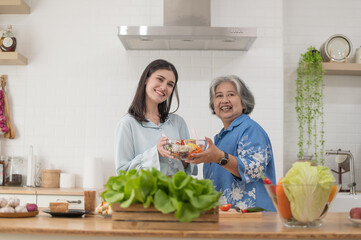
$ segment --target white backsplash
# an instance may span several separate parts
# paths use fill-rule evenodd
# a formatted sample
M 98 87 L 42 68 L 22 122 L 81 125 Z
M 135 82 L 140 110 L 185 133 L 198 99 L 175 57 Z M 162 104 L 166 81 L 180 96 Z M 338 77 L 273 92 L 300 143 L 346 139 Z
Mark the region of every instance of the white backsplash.
M 250 87 L 256 97 L 256 107 L 251 117 L 260 123 L 268 133 L 272 141 L 278 178 L 283 174 L 283 160 L 287 168 L 296 154 L 295 141 L 297 133 L 292 105 L 293 78 L 299 55 L 311 44 L 318 46 L 332 33 L 326 25 L 332 18 L 319 15 L 319 11 L 313 11 L 314 1 L 250 0 L 213 0 L 211 26 L 258 27 L 258 38 L 248 52 L 211 51 L 125 51 L 117 37 L 117 25 L 163 25 L 163 0 L 110 1 L 90 0 L 61 1 L 53 0 L 27 0 L 31 8 L 31 15 L 0 15 L 0 25 L 12 24 L 18 41 L 18 51 L 29 59 L 28 66 L 0 66 L 0 73 L 9 75 L 7 92 L 9 96 L 10 109 L 16 136 L 14 140 L 2 139 L 2 153 L 26 156 L 29 145 L 34 145 L 34 152 L 46 166 L 53 166 L 65 172 L 76 174 L 76 185 L 82 187 L 83 160 L 88 157 L 99 157 L 103 158 L 104 180 L 115 173 L 113 154 L 113 136 L 116 123 L 126 113 L 142 71 L 151 60 L 161 58 L 171 61 L 176 67 L 179 73 L 180 108 L 177 113 L 185 118 L 190 129 L 195 128 L 199 136 L 213 137 L 222 127 L 221 121 L 211 114 L 208 105 L 208 89 L 211 79 L 220 75 L 233 74 L 239 75 Z M 347 94 L 339 108 L 344 109 L 351 108 L 355 110 L 347 113 L 356 117 L 359 121 L 353 121 L 358 131 L 348 133 L 348 141 L 358 157 L 360 150 L 361 115 L 359 92 L 361 81 L 356 81 L 356 77 L 342 77 L 348 86 L 336 81 L 337 77 L 327 77 L 325 85 L 333 84 L 325 93 L 327 99 L 332 99 L 327 95 L 337 87 L 342 89 L 349 88 L 353 95 Z M 359 28 L 352 24 L 360 20 L 359 11 L 351 8 L 341 12 L 348 14 L 337 26 L 356 43 L 360 44 Z M 357 1 L 348 0 L 337 3 L 341 6 L 360 5 Z M 332 9 L 328 8 L 325 12 L 337 14 L 339 6 L 333 1 Z M 346 119 L 338 115 L 333 122 L 342 124 Z M 319 8 L 324 7 L 330 1 L 320 0 Z M 326 138 L 337 133 L 330 130 Z M 326 100 L 326 109 L 333 109 Z

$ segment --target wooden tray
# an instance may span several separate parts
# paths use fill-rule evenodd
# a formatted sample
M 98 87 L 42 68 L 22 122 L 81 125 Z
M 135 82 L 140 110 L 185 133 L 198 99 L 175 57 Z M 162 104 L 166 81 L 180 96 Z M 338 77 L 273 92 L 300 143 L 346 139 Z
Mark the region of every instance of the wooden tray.
M 38 215 L 39 211 L 35 211 L 31 212 L 15 213 L 0 213 L 0 217 L 5 218 L 18 218 L 33 217 L 37 215 Z
M 219 216 L 218 209 L 216 208 L 203 213 L 196 219 L 191 222 L 184 223 L 179 221 L 175 218 L 174 213 L 164 214 L 158 210 L 153 207 L 145 208 L 139 204 L 134 204 L 127 208 L 121 208 L 119 204 L 113 204 L 112 207 L 113 211 L 112 216 L 112 225 L 113 229 L 159 229 L 182 230 L 191 230 L 208 229 L 206 230 L 214 229 L 218 229 Z

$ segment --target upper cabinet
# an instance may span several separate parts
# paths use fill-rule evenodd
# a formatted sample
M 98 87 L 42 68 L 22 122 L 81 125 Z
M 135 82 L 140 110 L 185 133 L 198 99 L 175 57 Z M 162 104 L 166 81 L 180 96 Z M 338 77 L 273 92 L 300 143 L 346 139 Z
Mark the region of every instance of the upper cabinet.
M 25 0 L 0 0 L 0 14 L 30 14 L 30 8 L 28 4 L 23 1 Z
M 361 64 L 357 63 L 342 63 L 328 62 L 324 62 L 323 65 L 325 72 L 326 75 L 348 75 L 361 76 Z

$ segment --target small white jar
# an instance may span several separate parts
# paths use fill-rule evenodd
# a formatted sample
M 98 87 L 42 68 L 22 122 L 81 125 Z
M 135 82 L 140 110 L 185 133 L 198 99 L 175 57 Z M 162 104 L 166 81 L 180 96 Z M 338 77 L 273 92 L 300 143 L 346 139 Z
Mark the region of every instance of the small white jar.
M 359 48 L 357 48 L 355 54 L 355 63 L 361 64 L 361 47 Z

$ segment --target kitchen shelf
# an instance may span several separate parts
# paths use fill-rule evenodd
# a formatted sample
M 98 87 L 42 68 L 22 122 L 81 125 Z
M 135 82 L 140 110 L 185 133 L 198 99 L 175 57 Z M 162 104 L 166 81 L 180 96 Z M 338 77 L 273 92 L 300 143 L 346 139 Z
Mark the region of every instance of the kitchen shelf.
M 0 14 L 30 14 L 30 8 L 28 4 L 23 1 L 25 0 L 0 0 Z
M 0 52 L 0 65 L 27 65 L 28 61 L 26 57 L 17 52 Z
M 331 62 L 333 63 L 324 62 L 323 65 L 325 72 L 326 75 L 348 75 L 361 76 L 361 64 L 355 63 L 339 63 Z

